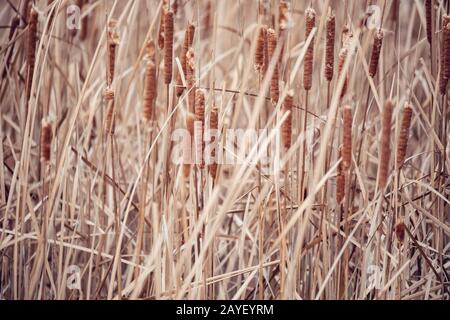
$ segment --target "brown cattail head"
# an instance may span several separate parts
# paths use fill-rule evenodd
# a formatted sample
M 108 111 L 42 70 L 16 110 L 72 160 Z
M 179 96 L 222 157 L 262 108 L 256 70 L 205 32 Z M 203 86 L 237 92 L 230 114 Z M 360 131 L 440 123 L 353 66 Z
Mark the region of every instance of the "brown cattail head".
M 264 59 L 265 58 L 264 54 L 267 38 L 267 26 L 263 25 L 261 25 L 259 31 L 257 40 L 257 44 L 255 54 L 255 69 L 258 71 L 262 71 L 264 67 L 265 62 Z
M 312 85 L 313 62 L 314 50 L 314 37 L 310 43 L 307 49 L 304 60 L 304 89 L 308 91 L 311 89 Z M 305 10 L 306 20 L 305 42 L 309 36 L 315 26 L 316 12 L 310 7 Z
M 352 159 L 352 112 L 351 107 L 347 105 L 343 109 L 343 137 L 342 160 L 342 166 L 344 171 L 346 171 L 350 168 Z
M 37 43 L 37 32 L 38 14 L 36 10 L 32 7 L 32 3 L 30 1 L 29 6 L 29 12 L 28 21 L 29 21 L 27 37 L 27 44 L 26 48 L 27 62 L 28 67 L 27 72 L 27 86 L 26 95 L 28 101 L 30 98 L 35 65 L 36 53 L 35 54 Z
M 193 143 L 192 143 L 194 135 L 194 127 L 195 117 L 193 113 L 188 113 L 186 120 L 186 129 L 188 130 L 189 134 L 189 139 L 188 141 L 186 140 L 187 145 L 184 146 L 184 158 L 183 173 L 186 178 L 189 176 L 191 164 L 192 162 L 192 149 Z
M 114 78 L 115 68 L 116 48 L 119 43 L 119 37 L 117 31 L 117 22 L 115 19 L 111 19 L 108 23 L 108 35 L 107 42 L 108 48 L 107 52 L 108 56 L 107 81 L 107 86 L 111 86 L 112 82 Z
M 334 71 L 334 54 L 335 32 L 335 16 L 330 8 L 329 10 L 326 22 L 326 34 L 325 57 L 325 77 L 329 82 L 332 80 Z
M 41 162 L 46 163 L 50 161 L 51 148 L 52 134 L 52 129 L 51 124 L 47 119 L 43 119 L 42 121 L 41 128 L 41 147 L 40 154 Z
M 383 37 L 383 33 L 380 28 L 380 30 L 375 31 L 373 44 L 371 57 L 369 67 L 369 74 L 372 78 L 376 75 L 378 67 L 379 59 L 382 45 Z
M 199 166 L 199 168 L 203 169 L 205 164 L 203 155 L 205 146 L 203 137 L 204 137 L 205 110 L 205 98 L 204 93 L 201 89 L 197 89 L 195 96 L 195 130 L 196 162 Z
M 173 37 L 174 27 L 173 12 L 169 11 L 165 13 L 164 24 L 164 80 L 165 84 L 170 84 L 172 80 L 173 66 Z
M 193 39 L 195 31 L 195 27 L 193 24 L 189 23 L 185 31 L 185 35 L 183 45 L 181 49 L 180 60 L 183 73 L 185 78 L 187 77 L 187 69 L 186 64 L 187 59 L 186 55 L 189 49 L 192 45 L 193 43 Z M 177 76 L 177 81 L 176 94 L 179 98 L 181 96 L 184 90 L 181 75 L 178 71 Z
M 161 9 L 160 22 L 158 36 L 158 46 L 161 50 L 164 48 L 165 40 L 164 41 L 165 33 L 164 27 L 165 23 L 165 17 L 166 13 L 169 9 L 168 5 L 167 0 L 163 0 L 162 8 Z
M 114 104 L 115 94 L 113 90 L 109 88 L 106 88 L 104 92 L 104 97 L 107 107 L 107 109 L 105 121 L 105 129 L 108 134 L 113 134 L 115 129 L 115 114 L 114 116 L 115 111 L 114 108 L 115 108 Z
M 211 111 L 210 115 L 210 119 L 209 126 L 211 130 L 218 130 L 218 110 L 216 106 L 214 106 Z M 211 154 L 212 159 L 213 161 L 209 166 L 209 173 L 213 180 L 215 179 L 217 171 L 216 150 L 217 149 L 213 148 Z
M 279 98 L 279 81 L 278 60 L 273 60 L 277 46 L 277 36 L 274 30 L 270 28 L 267 30 L 268 48 L 268 57 L 269 63 L 275 63 L 275 67 L 272 76 L 271 80 L 270 91 L 271 99 L 273 103 L 277 103 Z
M 347 72 L 343 75 L 344 67 L 348 54 L 348 49 L 345 47 L 343 47 L 340 52 L 339 55 L 338 65 L 339 79 L 344 76 L 343 80 L 343 84 L 340 97 L 341 97 L 341 100 L 345 95 L 347 91 L 348 81 L 348 77 Z
M 450 76 L 450 15 L 443 15 L 442 20 L 442 35 L 440 59 L 440 69 L 439 84 L 439 88 L 441 95 L 445 95 L 447 86 Z
M 186 55 L 186 68 L 187 86 L 189 91 L 188 96 L 188 100 L 189 112 L 194 112 L 195 98 L 195 85 L 196 81 L 195 76 L 195 69 L 194 52 L 192 48 L 189 48 L 189 49 Z
M 292 119 L 293 97 L 293 92 L 291 91 L 289 92 L 288 92 L 284 100 L 283 105 L 283 113 L 288 113 L 286 120 L 283 123 L 281 127 L 281 135 L 283 146 L 287 149 L 291 148 L 292 126 Z
M 378 184 L 380 189 L 383 189 L 386 185 L 389 172 L 388 173 L 389 168 L 390 154 L 391 150 L 390 149 L 391 122 L 393 108 L 393 104 L 389 99 L 385 104 L 383 109 L 382 116 L 382 125 L 381 140 L 379 160 L 378 175 Z
M 406 230 L 406 226 L 403 219 L 402 218 L 396 223 L 395 228 L 395 233 L 398 241 L 402 243 L 404 241 Z
M 425 0 L 425 5 L 426 25 L 426 31 L 427 39 L 430 45 L 431 45 L 432 41 L 432 0 Z
M 406 103 L 403 110 L 403 114 L 400 131 L 397 147 L 397 153 L 396 166 L 398 170 L 402 167 L 406 154 L 408 144 L 410 125 L 411 127 L 412 111 L 413 111 L 409 103 Z
M 143 112 L 143 116 L 146 121 L 151 121 L 153 118 L 153 113 L 154 103 L 156 96 L 156 67 L 154 61 L 148 58 L 146 65 L 145 79 L 144 88 L 144 97 Z
M 345 175 L 343 163 L 342 158 L 343 148 L 341 145 L 338 150 L 341 160 L 337 168 L 336 185 L 336 200 L 338 204 L 341 204 L 344 198 L 345 192 Z
M 289 10 L 289 6 L 287 2 L 282 0 L 281 0 L 279 4 L 279 16 L 278 18 L 280 31 L 284 31 L 285 30 L 289 27 L 290 21 Z

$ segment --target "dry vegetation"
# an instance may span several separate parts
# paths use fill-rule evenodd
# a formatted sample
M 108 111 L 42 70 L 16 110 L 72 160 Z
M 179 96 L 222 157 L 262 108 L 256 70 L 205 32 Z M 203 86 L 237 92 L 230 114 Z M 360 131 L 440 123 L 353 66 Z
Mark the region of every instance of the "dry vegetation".
M 394 299 L 449 299 L 450 180 L 448 82 L 450 75 L 450 32 L 449 1 L 274 0 L 141 0 L 137 1 L 107 0 L 12 0 L 0 2 L 0 69 L 1 75 L 0 166 L 0 299 Z M 237 164 L 208 163 L 201 138 L 208 128 L 219 129 L 223 140 L 228 129 L 270 129 L 255 143 L 245 139 L 234 142 L 247 152 L 233 153 L 228 144 L 219 151 L 241 159 Z M 172 162 L 177 143 L 170 138 L 181 127 L 192 134 L 197 165 Z M 67 7 L 76 2 L 81 8 L 81 30 L 69 30 Z M 269 156 L 279 170 L 263 170 L 263 153 L 271 146 Z M 73 287 L 73 266 L 79 267 L 79 287 Z M 368 5 L 378 5 L 379 13 L 367 14 Z M 382 25 L 374 25 L 378 15 Z

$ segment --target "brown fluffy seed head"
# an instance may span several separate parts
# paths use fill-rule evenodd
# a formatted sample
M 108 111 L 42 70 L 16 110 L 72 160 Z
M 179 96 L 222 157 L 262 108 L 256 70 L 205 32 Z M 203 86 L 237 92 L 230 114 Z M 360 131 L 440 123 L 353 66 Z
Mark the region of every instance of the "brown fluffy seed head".
M 189 112 L 194 112 L 195 98 L 195 81 L 196 83 L 195 74 L 195 69 L 194 52 L 192 48 L 189 48 L 189 49 L 186 55 L 186 68 L 187 86 L 189 91 L 188 96 L 188 100 Z
M 277 103 L 279 98 L 279 80 L 278 61 L 274 61 L 275 63 L 275 67 L 273 72 L 271 81 L 270 90 L 271 99 L 273 103 Z M 268 57 L 269 63 L 272 63 L 274 55 L 276 50 L 277 44 L 277 36 L 274 30 L 270 28 L 270 29 L 267 30 L 268 48 Z
M 187 63 L 187 59 L 186 55 L 189 49 L 192 45 L 195 31 L 195 27 L 193 24 L 189 23 L 185 31 L 185 33 L 183 45 L 181 49 L 180 58 L 181 65 L 183 73 L 185 78 L 187 77 L 187 69 L 186 65 Z M 184 90 L 182 81 L 182 77 L 180 72 L 178 72 L 177 75 L 177 81 L 176 94 L 179 98 L 181 96 Z
M 425 0 L 425 5 L 426 25 L 426 31 L 427 39 L 430 45 L 431 45 L 432 39 L 432 0 Z
M 210 123 L 209 125 L 210 129 L 214 130 L 218 130 L 218 110 L 216 106 L 214 106 L 211 111 L 210 116 Z M 215 179 L 217 170 L 216 152 L 216 148 L 213 148 L 211 154 L 212 157 L 214 161 L 209 165 L 209 172 L 212 179 Z M 217 141 L 214 142 L 217 143 Z
M 40 154 L 41 162 L 46 163 L 50 161 L 51 148 L 52 134 L 52 129 L 51 124 L 48 120 L 44 119 L 42 120 L 41 129 L 41 145 Z
M 403 219 L 399 219 L 395 226 L 395 233 L 398 241 L 402 243 L 404 241 L 406 230 L 406 226 Z
M 173 37 L 174 27 L 173 12 L 169 11 L 165 13 L 164 24 L 164 80 L 165 84 L 169 84 L 172 80 L 173 66 Z
M 293 97 L 293 92 L 289 91 L 286 96 L 283 103 L 283 113 L 288 113 L 286 120 L 282 123 L 281 128 L 281 135 L 283 146 L 287 149 L 291 148 L 292 130 L 292 119 Z
M 348 77 L 347 73 L 343 74 L 343 71 L 346 60 L 348 55 L 348 51 L 346 47 L 345 47 L 343 48 L 342 48 L 339 54 L 338 61 L 338 70 L 339 78 L 344 77 L 342 89 L 340 97 L 341 97 L 341 100 L 345 95 L 347 91 L 348 81 Z
M 290 22 L 289 9 L 289 4 L 285 1 L 281 0 L 279 6 L 279 27 L 281 31 L 286 30 L 289 26 Z
M 258 71 L 262 71 L 264 67 L 264 51 L 266 43 L 267 35 L 267 26 L 263 25 L 261 25 L 259 30 L 255 54 L 255 69 Z
M 191 164 L 192 162 L 192 144 L 194 133 L 194 126 L 195 118 L 194 114 L 190 113 L 188 113 L 186 120 L 186 128 L 189 133 L 189 140 L 185 142 L 188 144 L 184 146 L 184 158 L 183 173 L 186 178 L 189 176 Z
M 304 89 L 308 91 L 311 89 L 312 85 L 313 62 L 314 50 L 314 37 L 310 43 L 307 49 L 304 60 Z M 311 7 L 306 9 L 305 13 L 306 17 L 306 21 L 305 42 L 315 26 L 316 13 Z
M 342 158 L 343 148 L 341 145 L 338 150 L 341 160 L 337 168 L 336 185 L 336 200 L 338 204 L 341 204 L 344 198 L 345 192 L 345 175 L 344 171 Z
M 168 5 L 167 0 L 164 0 L 162 5 L 160 18 L 160 22 L 158 36 L 158 46 L 161 50 L 164 48 L 165 40 L 164 41 L 165 33 L 164 27 L 165 23 L 165 17 L 166 13 L 168 10 Z
M 153 111 L 154 103 L 156 96 L 156 67 L 153 61 L 149 59 L 147 62 L 146 67 L 144 89 L 144 95 L 143 114 L 144 120 L 149 121 L 153 120 Z
M 335 32 L 335 16 L 330 8 L 327 16 L 326 25 L 326 34 L 325 57 L 325 77 L 329 82 L 332 80 L 334 71 L 334 54 Z
M 391 125 L 391 121 L 393 109 L 393 104 L 389 99 L 385 104 L 383 109 L 382 116 L 382 125 L 381 140 L 379 160 L 378 173 L 378 180 L 379 188 L 382 189 L 386 186 L 389 170 L 390 152 L 391 154 L 390 145 Z
M 350 168 L 352 159 L 352 112 L 351 107 L 347 105 L 343 109 L 343 139 L 342 160 L 343 170 L 347 171 Z
M 107 86 L 111 86 L 112 82 L 114 78 L 115 68 L 116 48 L 119 43 L 119 37 L 117 31 L 117 20 L 111 19 L 108 23 L 108 35 L 107 44 L 108 48 L 107 51 L 108 57 L 107 80 Z
M 410 125 L 411 127 L 412 111 L 413 111 L 409 103 L 406 103 L 403 111 L 403 115 L 401 125 L 398 142 L 397 147 L 397 153 L 396 166 L 398 170 L 402 167 L 406 154 L 408 144 Z
M 38 14 L 36 10 L 32 7 L 32 3 L 30 1 L 29 6 L 29 23 L 27 37 L 26 53 L 28 69 L 27 70 L 27 85 L 26 96 L 28 101 L 31 94 L 32 81 L 34 73 L 36 55 L 35 50 L 36 52 L 37 38 L 37 32 Z
M 441 95 L 445 95 L 447 86 L 450 76 L 450 16 L 445 14 L 442 18 L 442 31 L 441 40 L 440 65 L 439 88 Z
M 369 74 L 372 78 L 376 75 L 378 67 L 381 49 L 382 45 L 383 37 L 383 33 L 381 30 L 377 30 L 374 35 L 374 37 L 371 56 L 369 67 Z
M 195 128 L 196 162 L 202 170 L 205 164 L 204 161 L 204 156 L 203 158 L 205 144 L 203 139 L 204 135 L 205 111 L 205 98 L 204 93 L 201 89 L 197 89 L 195 96 Z

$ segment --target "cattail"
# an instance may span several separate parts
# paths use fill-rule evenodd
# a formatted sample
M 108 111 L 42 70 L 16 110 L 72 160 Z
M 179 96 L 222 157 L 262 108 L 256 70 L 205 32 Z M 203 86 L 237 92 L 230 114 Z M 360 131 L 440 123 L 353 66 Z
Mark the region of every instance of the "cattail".
M 288 113 L 286 120 L 283 123 L 281 127 L 281 135 L 283 146 L 287 149 L 291 148 L 292 126 L 292 119 L 293 97 L 293 92 L 291 91 L 289 92 L 288 92 L 283 103 L 283 113 Z
M 266 43 L 267 35 L 267 26 L 263 25 L 259 28 L 259 32 L 257 40 L 257 44 L 255 54 L 255 69 L 258 71 L 262 71 L 264 67 L 265 62 L 264 61 L 264 51 Z
M 40 153 L 41 162 L 46 163 L 50 161 L 51 146 L 52 136 L 52 129 L 51 124 L 48 120 L 44 119 L 43 118 L 41 126 L 41 130 Z
M 403 242 L 405 237 L 406 230 L 406 226 L 403 219 L 399 219 L 395 226 L 395 232 L 397 239 L 399 242 Z
M 169 11 L 165 14 L 164 23 L 164 80 L 165 84 L 169 84 L 172 80 L 173 66 L 173 37 L 174 27 L 173 12 Z
M 376 75 L 378 67 L 379 60 L 383 39 L 383 33 L 380 28 L 376 33 L 375 31 L 373 44 L 371 57 L 369 67 L 369 74 L 372 78 Z
M 32 7 L 32 3 L 30 1 L 29 6 L 29 21 L 27 37 L 27 47 L 26 51 L 27 55 L 28 73 L 27 78 L 27 86 L 26 95 L 28 101 L 31 94 L 32 83 L 34 72 L 35 66 L 37 39 L 37 32 L 38 14 L 36 10 Z
M 197 89 L 195 97 L 195 134 L 196 158 L 196 162 L 199 166 L 200 169 L 203 169 L 205 164 L 203 155 L 204 153 L 204 147 L 205 147 L 203 138 L 204 134 L 205 112 L 205 98 L 204 93 L 201 89 Z
M 339 164 L 337 168 L 336 185 L 336 200 L 338 204 L 341 204 L 344 198 L 345 192 L 345 176 L 343 163 L 342 156 L 343 150 L 342 146 L 340 146 L 338 151 L 341 158 L 341 162 Z
M 345 96 L 347 89 L 348 81 L 348 77 L 346 72 L 344 76 L 343 73 L 343 71 L 346 60 L 348 55 L 348 51 L 346 47 L 345 47 L 343 48 L 342 48 L 339 54 L 338 66 L 339 78 L 344 77 L 342 89 L 340 97 L 341 97 L 341 99 Z
M 81 20 L 81 27 L 80 40 L 82 41 L 86 39 L 88 28 L 88 15 Z M 82 11 L 87 3 L 87 0 L 78 0 L 78 6 Z
M 108 65 L 107 82 L 107 86 L 111 86 L 112 82 L 114 78 L 115 68 L 116 48 L 119 43 L 119 37 L 116 30 L 117 26 L 117 21 L 113 19 L 111 19 L 108 24 Z
M 439 88 L 441 95 L 446 95 L 446 90 L 447 84 L 450 77 L 450 16 L 444 15 L 442 18 L 442 37 L 440 59 L 440 69 L 439 84 Z
M 183 45 L 181 49 L 180 59 L 182 70 L 185 78 L 186 76 L 187 78 L 187 72 L 186 63 L 187 59 L 186 55 L 189 49 L 192 45 L 195 31 L 195 27 L 193 24 L 189 23 L 185 31 L 185 35 Z M 179 71 L 177 74 L 177 82 L 176 93 L 177 97 L 181 96 L 184 90 L 182 80 L 181 74 Z
M 156 95 L 156 67 L 154 61 L 148 59 L 146 66 L 145 80 L 144 87 L 144 97 L 143 112 L 143 116 L 146 121 L 151 121 L 153 118 L 153 108 Z
M 287 29 L 289 25 L 290 21 L 289 12 L 289 6 L 287 2 L 282 0 L 281 0 L 279 4 L 279 18 L 278 16 L 279 26 L 280 30 L 283 31 Z
M 214 106 L 211 111 L 210 116 L 210 124 L 209 126 L 211 130 L 218 130 L 218 110 L 216 106 Z M 209 172 L 212 179 L 215 179 L 217 170 L 216 152 L 215 148 L 213 148 L 211 154 L 212 159 L 213 161 L 209 166 Z
M 168 7 L 167 0 L 164 0 L 161 10 L 160 21 L 158 36 L 158 46 L 161 50 L 164 48 L 165 40 L 165 32 L 164 28 L 165 22 L 165 17 L 167 10 L 168 12 Z
M 406 154 L 407 148 L 410 128 L 412 116 L 412 109 L 409 103 L 406 103 L 403 112 L 403 117 L 402 119 L 397 148 L 397 157 L 396 164 L 398 169 L 402 167 Z
M 11 22 L 11 26 L 8 38 L 8 41 L 11 41 L 20 23 L 20 19 L 18 16 L 14 16 Z M 7 73 L 7 69 L 9 69 L 10 68 L 11 60 L 14 50 L 14 44 L 16 43 L 12 43 L 11 47 L 9 50 L 6 60 L 4 68 L 2 75 L 3 79 L 5 77 Z
M 279 76 L 278 65 L 277 61 L 274 61 L 275 65 L 274 71 L 273 72 L 271 81 L 270 90 L 271 99 L 273 103 L 277 103 L 277 102 L 279 98 Z M 269 63 L 272 63 L 275 52 L 277 45 L 277 37 L 275 32 L 272 28 L 267 30 L 268 46 L 268 57 Z
M 188 102 L 189 112 L 194 112 L 195 98 L 195 69 L 194 52 L 192 48 L 189 48 L 189 49 L 186 55 L 186 72 L 188 91 L 189 89 L 188 98 Z
M 313 37 L 307 49 L 304 60 L 304 88 L 307 92 L 311 89 L 312 85 L 313 61 L 314 51 L 314 37 Z M 306 9 L 305 13 L 306 17 L 306 25 L 305 40 L 307 39 L 315 26 L 315 21 L 316 15 L 315 10 L 311 8 Z
M 391 122 L 393 107 L 392 102 L 388 100 L 385 104 L 383 109 L 382 116 L 382 124 L 381 141 L 379 161 L 378 174 L 378 179 L 379 188 L 382 189 L 386 186 L 388 175 L 389 164 L 390 158 L 390 142 L 391 126 Z
M 188 113 L 186 120 L 186 127 L 189 133 L 189 141 L 185 141 L 189 144 L 184 146 L 184 158 L 183 173 L 186 178 L 189 176 L 191 164 L 192 162 L 192 149 L 193 143 L 192 143 L 194 135 L 194 125 L 195 117 L 192 113 Z
M 425 5 L 426 25 L 426 31 L 427 39 L 430 45 L 431 45 L 432 41 L 432 0 L 425 0 Z
M 342 160 L 343 170 L 347 170 L 350 168 L 352 159 L 352 111 L 350 106 L 345 106 L 343 109 L 343 139 Z
M 174 14 L 176 15 L 178 11 L 178 0 L 173 0 L 172 7 L 171 7 Z
M 329 10 L 326 22 L 326 43 L 325 48 L 326 46 L 325 53 L 325 77 L 329 82 L 332 80 L 334 71 L 334 53 L 335 31 L 335 16 L 330 8 Z
M 109 88 L 106 88 L 104 92 L 104 97 L 107 107 L 107 109 L 105 121 L 105 129 L 107 133 L 112 134 L 114 133 L 115 125 L 115 115 L 114 104 L 115 94 L 113 90 Z

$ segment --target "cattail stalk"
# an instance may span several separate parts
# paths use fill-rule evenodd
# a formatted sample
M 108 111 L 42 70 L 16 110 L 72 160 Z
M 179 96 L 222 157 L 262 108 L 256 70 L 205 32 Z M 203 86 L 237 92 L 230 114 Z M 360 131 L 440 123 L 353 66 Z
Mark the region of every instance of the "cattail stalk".
M 413 111 L 409 103 L 406 103 L 403 111 L 403 115 L 401 125 L 398 141 L 397 148 L 397 153 L 396 166 L 399 170 L 403 165 L 406 154 L 408 144 L 410 125 L 411 127 L 412 111 Z
M 350 106 L 345 106 L 343 109 L 343 137 L 342 160 L 342 164 L 343 170 L 347 171 L 350 168 L 352 159 L 352 111 Z
M 373 45 L 372 48 L 372 52 L 369 67 L 369 74 L 373 79 L 377 72 L 379 61 L 381 50 L 383 39 L 383 33 L 381 30 L 377 30 L 374 35 Z
M 283 113 L 288 113 L 286 120 L 283 123 L 281 127 L 281 135 L 283 146 L 287 149 L 291 148 L 292 130 L 292 118 L 293 98 L 293 94 L 294 93 L 290 92 L 286 95 L 283 105 Z
M 273 60 L 277 46 L 277 36 L 274 30 L 272 29 L 268 29 L 267 31 L 268 45 L 268 57 L 269 63 L 275 63 L 275 65 L 271 80 L 270 91 L 270 93 L 271 99 L 273 103 L 277 103 L 279 98 L 279 78 L 278 61 Z
M 186 56 L 189 49 L 192 45 L 193 43 L 193 39 L 195 31 L 195 27 L 193 24 L 189 23 L 185 31 L 185 33 L 183 45 L 181 49 L 180 58 L 181 65 L 183 73 L 185 78 L 187 78 L 187 58 Z M 184 90 L 181 74 L 179 71 L 177 74 L 177 83 L 176 92 L 177 98 L 181 96 Z
M 195 97 L 196 92 L 195 87 L 196 83 L 195 72 L 195 67 L 194 52 L 192 48 L 189 48 L 189 49 L 186 55 L 186 67 L 187 85 L 189 93 L 188 94 L 188 104 L 189 112 L 194 113 Z
M 32 83 L 34 74 L 36 55 L 37 37 L 37 32 L 38 14 L 36 10 L 32 6 L 32 2 L 29 5 L 29 21 L 27 37 L 27 45 L 26 52 L 28 69 L 27 78 L 27 87 L 26 92 L 27 102 L 30 98 L 31 94 Z
M 344 48 L 342 48 L 339 54 L 338 68 L 339 74 L 339 78 L 344 77 L 343 84 L 340 97 L 341 97 L 341 100 L 344 97 L 347 91 L 348 81 L 348 77 L 347 73 L 343 74 L 343 71 L 344 67 L 348 54 L 348 50 L 345 46 Z
M 442 18 L 442 35 L 440 59 L 440 69 L 439 84 L 439 88 L 441 95 L 445 95 L 448 81 L 450 77 L 450 16 L 444 15 Z
M 205 98 L 204 93 L 201 89 L 197 89 L 195 97 L 195 135 L 196 157 L 196 163 L 200 169 L 203 169 L 205 164 L 204 161 L 204 148 L 205 146 L 203 137 L 204 137 L 205 110 Z
M 425 0 L 425 5 L 426 25 L 426 31 L 427 39 L 430 45 L 432 44 L 432 24 L 433 26 L 432 19 L 432 0 Z
M 211 154 L 212 160 L 211 158 L 212 163 L 210 163 L 209 168 L 209 173 L 213 180 L 215 180 L 217 171 L 217 167 L 216 150 L 217 149 L 213 148 Z M 210 119 L 209 128 L 216 131 L 218 130 L 218 110 L 216 106 L 214 106 L 211 111 L 210 115 Z
M 165 13 L 164 22 L 164 84 L 170 84 L 172 80 L 173 66 L 173 37 L 174 27 L 173 12 L 169 11 Z
M 345 171 L 343 163 L 343 148 L 344 147 L 340 146 L 338 152 L 339 156 L 340 154 L 341 161 L 339 164 L 337 168 L 336 185 L 336 200 L 338 204 L 341 204 L 344 198 L 345 192 Z
M 115 102 L 114 104 L 115 95 L 113 90 L 109 88 L 107 88 L 104 93 L 104 97 L 107 107 L 107 109 L 105 121 L 105 129 L 107 133 L 111 135 L 114 134 L 115 126 L 115 109 Z
M 389 168 L 390 154 L 391 150 L 390 149 L 391 122 L 393 107 L 392 102 L 388 100 L 385 104 L 383 109 L 382 116 L 382 125 L 381 140 L 379 161 L 378 170 L 378 185 L 380 189 L 383 189 L 386 185 L 389 172 L 388 173 Z
M 111 86 L 112 83 L 114 78 L 115 70 L 116 49 L 118 44 L 119 44 L 119 37 L 117 33 L 117 21 L 113 19 L 111 19 L 108 24 L 108 37 L 107 42 L 108 48 L 107 52 L 108 54 L 108 58 L 107 81 L 107 86 Z
M 304 60 L 304 76 L 303 80 L 304 88 L 307 92 L 311 89 L 312 85 L 313 62 L 314 50 L 314 37 L 310 43 L 307 49 Z M 307 39 L 315 26 L 315 22 L 316 14 L 313 8 L 309 8 L 305 11 L 306 19 L 306 23 L 305 40 Z
M 325 77 L 328 82 L 332 81 L 334 70 L 334 54 L 335 32 L 335 16 L 330 8 L 327 16 L 326 25 L 326 34 L 325 57 Z

